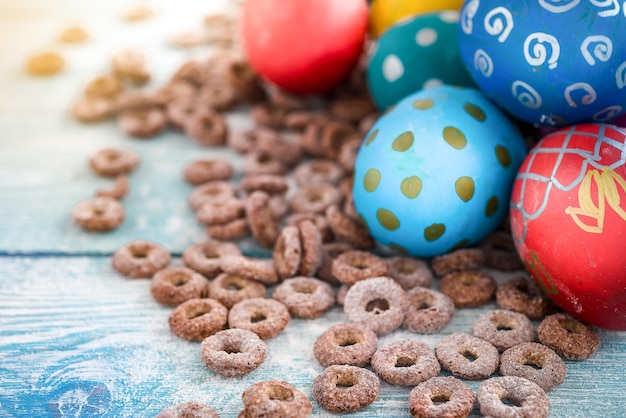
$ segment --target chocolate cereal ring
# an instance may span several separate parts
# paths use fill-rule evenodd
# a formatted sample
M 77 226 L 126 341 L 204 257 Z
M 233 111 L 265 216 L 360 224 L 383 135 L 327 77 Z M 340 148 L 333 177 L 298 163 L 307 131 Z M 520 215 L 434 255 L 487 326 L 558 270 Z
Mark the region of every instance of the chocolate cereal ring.
M 200 357 L 202 362 L 211 370 L 223 376 L 229 377 L 246 375 L 262 364 L 267 355 L 267 349 L 266 345 L 255 333 L 242 329 L 227 329 L 218 332 L 204 339 L 201 344 L 200 349 Z
M 198 100 L 208 107 L 220 112 L 231 110 L 237 105 L 237 91 L 231 86 L 226 83 L 220 82 L 216 80 L 211 80 L 203 84 L 198 94 Z
M 561 313 L 557 313 L 545 317 L 539 325 L 537 330 L 539 341 L 552 349 L 561 356 L 570 360 L 579 360 L 586 359 L 592 356 L 600 346 L 600 339 L 594 328 L 576 319 L 569 314 Z
M 374 247 L 375 243 L 366 226 L 359 222 L 352 219 L 341 211 L 337 205 L 333 204 L 326 209 L 326 217 L 332 231 L 336 238 L 346 241 L 355 248 L 361 250 L 368 250 Z
M 222 270 L 227 273 L 238 274 L 260 282 L 264 284 L 273 284 L 278 282 L 278 276 L 274 267 L 272 264 L 260 259 L 255 259 L 241 255 L 239 256 L 226 256 L 222 258 L 221 263 Z
M 127 277 L 138 278 L 147 278 L 151 277 L 158 271 L 168 266 L 170 262 L 171 257 L 167 249 L 159 244 L 144 240 L 136 240 L 126 244 L 118 249 L 113 255 L 111 261 L 113 268 L 121 274 Z
M 445 377 L 434 377 L 424 382 L 420 383 L 412 389 L 409 395 L 409 408 L 412 416 L 418 418 L 437 418 L 441 417 L 462 418 L 469 416 L 472 410 L 474 403 L 474 394 L 470 387 L 460 380 L 451 376 Z
M 344 242 L 329 242 L 322 245 L 322 263 L 318 269 L 317 276 L 323 280 L 334 286 L 345 286 L 347 290 L 348 286 L 342 285 L 332 274 L 332 264 L 335 258 L 342 253 L 354 249 L 352 246 Z
M 257 138 L 257 149 L 262 152 L 280 161 L 288 167 L 292 167 L 296 165 L 301 161 L 303 152 L 299 143 L 288 139 L 278 134 L 276 135 L 262 135 Z
M 485 313 L 478 318 L 472 326 L 472 332 L 475 336 L 488 341 L 496 347 L 499 351 L 503 351 L 515 345 L 525 342 L 533 341 L 534 337 L 534 329 L 532 323 L 525 315 L 511 311 L 505 310 L 497 309 Z
M 93 154 L 89 159 L 89 163 L 94 172 L 102 176 L 109 177 L 115 177 L 122 174 L 127 174 L 131 172 L 136 168 L 140 161 L 139 154 L 133 151 L 125 149 L 111 147 L 107 147 L 100 150 Z
M 479 248 L 463 248 L 441 255 L 435 256 L 431 261 L 431 266 L 436 275 L 443 276 L 452 272 L 466 270 L 475 270 L 479 268 L 484 264 L 485 258 L 485 254 L 483 250 Z
M 287 110 L 281 107 L 268 103 L 261 103 L 263 104 L 258 104 L 252 107 L 250 111 L 250 116 L 256 124 L 265 127 L 275 129 L 282 129 L 284 125 L 284 120 L 287 113 Z
M 281 175 L 269 174 L 255 174 L 251 175 L 247 175 L 241 178 L 239 182 L 239 186 L 244 192 L 249 193 L 259 190 L 267 193 L 271 195 L 280 194 L 287 192 L 289 185 L 285 177 Z
M 191 269 L 184 267 L 169 267 L 160 270 L 154 274 L 151 280 L 150 292 L 155 300 L 159 303 L 166 306 L 176 306 L 187 300 L 195 298 L 203 298 L 208 296 L 209 288 L 209 282 L 204 276 Z
M 406 290 L 412 289 L 417 286 L 427 288 L 431 287 L 433 280 L 433 274 L 427 263 L 424 261 L 413 257 L 405 256 L 395 256 L 387 260 L 389 271 L 389 276 L 391 277 Z
M 286 306 L 277 300 L 261 298 L 245 299 L 235 304 L 230 310 L 228 316 L 228 324 L 230 328 L 237 328 L 251 331 L 258 335 L 261 339 L 269 339 L 274 337 L 286 327 L 290 319 L 290 315 Z
M 402 324 L 408 303 L 405 291 L 391 278 L 382 276 L 359 281 L 350 287 L 346 295 L 344 303 L 344 313 L 347 319 L 351 322 L 361 323 L 371 327 L 378 336 L 384 335 L 396 329 Z
M 417 286 L 407 291 L 408 307 L 405 313 L 402 328 L 421 334 L 432 334 L 437 332 L 444 328 L 452 319 L 455 309 L 453 300 L 444 294 L 432 289 Z
M 225 273 L 220 273 L 209 285 L 209 296 L 221 303 L 229 309 L 237 303 L 245 299 L 258 298 L 263 298 L 266 294 L 266 287 L 261 283 L 240 275 Z
M 291 213 L 284 219 L 285 225 L 297 225 L 301 222 L 305 220 L 310 220 L 317 228 L 321 235 L 322 243 L 330 243 L 335 241 L 334 236 L 326 219 L 323 214 L 308 212 L 310 213 Z
M 84 123 L 89 123 L 98 122 L 109 118 L 115 114 L 116 106 L 112 99 L 80 97 L 71 107 L 71 115 L 77 120 Z
M 356 134 L 356 129 L 351 124 L 337 121 L 332 121 L 325 124 L 323 127 L 320 144 L 323 151 L 323 157 L 336 160 L 342 146 Z
M 168 121 L 164 111 L 159 107 L 154 106 L 142 108 L 132 109 L 127 109 L 120 112 L 118 116 L 118 124 L 121 130 L 126 134 L 135 138 L 149 138 L 154 136 L 163 131 L 166 127 Z
M 301 186 L 291 198 L 291 208 L 294 213 L 324 213 L 329 206 L 340 203 L 343 197 L 336 187 L 327 183 L 314 183 Z
M 220 180 L 228 180 L 234 175 L 234 169 L 231 163 L 227 160 L 214 158 L 212 159 L 205 158 L 192 161 L 185 166 L 183 170 L 183 178 L 189 183 L 193 185 L 197 185 L 211 181 Z
M 340 282 L 344 284 L 351 285 L 359 281 L 369 278 L 388 275 L 388 263 L 382 258 L 368 252 L 356 250 L 351 250 L 342 253 L 333 261 L 331 271 L 333 275 Z
M 272 255 L 273 263 L 279 278 L 284 279 L 295 276 L 300 266 L 302 254 L 302 248 L 299 229 L 295 226 L 287 226 L 282 229 L 274 247 Z
M 312 410 L 312 404 L 305 395 L 288 382 L 279 380 L 270 380 L 255 383 L 244 391 L 242 395 L 242 399 L 244 407 L 243 416 L 252 418 L 255 417 L 274 417 L 305 418 L 309 416 Z
M 544 418 L 548 418 L 550 403 L 543 389 L 531 381 L 517 376 L 499 376 L 487 379 L 480 384 L 477 390 L 476 399 L 480 407 L 480 411 L 484 416 L 501 417 L 521 417 Z
M 221 224 L 214 224 L 206 226 L 206 233 L 210 238 L 218 240 L 232 240 L 244 237 L 249 233 L 248 221 L 244 218 L 240 218 Z
M 312 385 L 312 393 L 318 404 L 328 411 L 335 413 L 341 413 L 354 412 L 365 408 L 377 399 L 380 389 L 380 382 L 377 376 L 372 372 L 363 368 L 347 365 L 331 365 L 315 378 Z
M 323 252 L 321 235 L 319 231 L 312 221 L 305 220 L 298 223 L 298 228 L 301 242 L 302 254 L 300 265 L 297 272 L 302 276 L 314 276 L 322 263 Z
M 176 307 L 171 313 L 168 319 L 168 322 L 171 332 L 181 338 L 192 341 L 200 341 L 226 328 L 228 313 L 228 309 L 216 300 L 208 298 L 197 298 L 187 300 Z
M 278 220 L 274 215 L 270 203 L 270 195 L 262 191 L 254 191 L 245 199 L 245 212 L 247 219 L 249 228 L 256 241 L 261 245 L 268 248 L 273 248 L 280 233 Z
M 491 300 L 496 290 L 497 286 L 495 279 L 489 274 L 476 270 L 467 270 L 463 271 L 456 271 L 446 274 L 439 282 L 439 290 L 453 299 L 456 307 L 461 308 L 476 307 L 484 305 Z
M 272 297 L 285 305 L 288 309 L 291 316 L 304 319 L 314 319 L 321 316 L 333 307 L 335 300 L 334 292 L 331 286 L 327 283 L 315 278 L 311 277 L 298 276 L 293 278 L 286 279 L 274 289 Z
M 342 144 L 337 157 L 337 161 L 346 173 L 353 173 L 355 164 L 357 155 L 363 141 L 362 136 L 355 136 L 345 141 L 343 144 Z
M 183 126 L 184 132 L 197 143 L 204 146 L 219 146 L 225 144 L 228 131 L 228 127 L 223 116 L 217 112 L 205 109 L 201 111 L 195 112 L 186 120 Z
M 485 251 L 485 267 L 500 271 L 515 271 L 524 269 L 524 265 L 517 251 L 512 237 L 510 231 L 498 230 L 493 233 L 480 242 L 480 247 Z
M 271 129 L 263 127 L 257 127 L 257 128 L 246 130 L 239 132 L 232 132 L 227 139 L 227 145 L 232 149 L 242 154 L 245 154 L 250 152 L 257 148 L 260 136 L 268 136 L 272 137 L 278 135 L 278 133 Z
M 168 120 L 171 126 L 182 130 L 186 122 L 191 116 L 191 115 L 197 111 L 199 104 L 195 96 L 189 97 L 181 97 L 167 103 L 165 110 Z
M 537 285 L 534 280 L 524 277 L 516 277 L 498 285 L 496 292 L 496 301 L 499 308 L 513 311 L 523 313 L 531 319 L 540 319 L 546 316 L 550 311 L 554 309 L 554 305 L 551 300 Z
M 545 391 L 549 390 L 563 382 L 566 372 L 566 365 L 556 352 L 545 345 L 533 342 L 524 342 L 516 345 L 504 351 L 501 355 L 499 373 L 504 376 L 516 376 L 525 378 L 537 384 Z
M 454 333 L 440 339 L 435 346 L 435 353 L 442 367 L 447 370 L 455 376 L 470 380 L 477 380 L 486 378 L 495 372 L 498 368 L 500 357 L 497 348 L 487 341 L 464 333 Z
M 184 250 L 182 256 L 183 263 L 188 267 L 200 273 L 209 278 L 213 278 L 222 272 L 221 265 L 221 257 L 229 255 L 241 255 L 241 251 L 237 245 L 227 242 L 212 240 L 192 245 Z
M 373 330 L 365 325 L 357 323 L 347 323 L 345 324 L 337 324 L 332 326 L 321 334 L 316 340 L 313 346 L 313 353 L 315 357 L 322 366 L 327 367 L 331 365 L 350 365 L 360 367 L 364 367 L 370 364 L 371 357 L 376 352 L 378 339 Z
M 236 189 L 234 185 L 226 181 L 213 181 L 196 186 L 189 197 L 188 202 L 193 211 L 197 211 L 204 202 L 211 201 L 221 201 L 231 197 L 236 197 Z
M 117 176 L 113 185 L 109 188 L 104 188 L 96 190 L 96 197 L 107 197 L 119 200 L 126 196 L 128 192 L 130 187 L 130 183 L 127 176 L 123 174 Z
M 342 179 L 345 173 L 342 167 L 335 161 L 327 159 L 321 159 L 312 159 L 298 165 L 293 171 L 294 179 L 297 185 L 301 186 L 313 183 L 327 183 L 335 185 Z
M 393 385 L 408 386 L 414 386 L 431 378 L 439 374 L 441 367 L 437 358 L 428 345 L 417 340 L 404 339 L 379 348 L 372 357 L 371 362 L 372 367 L 383 380 Z
M 188 401 L 162 410 L 155 418 L 180 418 L 184 417 L 205 418 L 219 418 L 219 416 L 213 408 L 207 405 L 192 401 Z
M 257 148 L 245 154 L 243 160 L 243 171 L 244 175 L 259 175 L 263 174 L 278 175 L 283 175 L 288 172 L 289 168 L 283 161 L 271 153 Z
M 210 200 L 203 203 L 196 211 L 196 220 L 200 223 L 210 225 L 223 224 L 243 218 L 245 214 L 245 202 L 241 199 L 237 197 L 230 197 L 222 200 Z
M 72 210 L 72 218 L 74 222 L 83 229 L 87 231 L 100 232 L 104 232 L 113 230 L 120 226 L 124 220 L 125 216 L 125 212 L 123 207 L 119 201 L 111 197 L 102 196 L 84 200 L 76 204 Z

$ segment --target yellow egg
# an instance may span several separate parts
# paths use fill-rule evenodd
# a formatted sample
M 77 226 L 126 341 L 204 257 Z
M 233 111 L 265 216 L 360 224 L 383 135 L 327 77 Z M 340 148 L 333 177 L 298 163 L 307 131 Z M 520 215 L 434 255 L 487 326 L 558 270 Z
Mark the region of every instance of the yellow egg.
M 377 37 L 381 35 L 387 28 L 399 20 L 408 16 L 445 10 L 459 10 L 463 4 L 463 0 L 441 0 L 435 1 L 427 0 L 374 0 L 371 7 L 370 14 L 370 29 L 372 36 Z

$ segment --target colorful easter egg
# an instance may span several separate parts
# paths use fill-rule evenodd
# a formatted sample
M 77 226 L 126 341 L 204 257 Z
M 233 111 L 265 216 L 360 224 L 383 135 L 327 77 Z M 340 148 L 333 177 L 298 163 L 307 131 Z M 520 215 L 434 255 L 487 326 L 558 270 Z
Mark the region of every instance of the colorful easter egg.
M 609 329 L 626 330 L 626 262 L 623 257 L 626 246 L 626 129 L 606 124 L 580 124 L 566 127 L 547 135 L 532 149 L 520 168 L 514 184 L 510 211 L 512 232 L 518 252 L 534 279 L 557 304 L 572 315 L 588 323 Z
M 353 193 L 355 208 L 365 222 L 374 238 L 380 243 L 416 256 L 430 257 L 476 243 L 496 228 L 507 214 L 511 187 L 519 166 L 526 155 L 523 138 L 506 116 L 477 89 L 442 86 L 416 92 L 402 100 L 379 119 L 366 136 L 358 152 L 355 165 Z
M 459 29 L 459 47 L 463 61 L 477 84 L 487 96 L 513 115 L 527 122 L 551 126 L 562 126 L 584 122 L 610 122 L 626 111 L 626 23 L 622 2 L 614 1 L 546 0 L 526 1 L 468 0 L 462 8 Z
M 416 0 L 375 0 L 372 2 L 369 21 L 370 25 L 370 32 L 374 37 L 378 37 L 388 28 L 400 20 L 404 18 L 419 14 L 423 14 L 447 10 L 459 10 L 463 4 L 463 0 L 440 0 L 436 1 Z

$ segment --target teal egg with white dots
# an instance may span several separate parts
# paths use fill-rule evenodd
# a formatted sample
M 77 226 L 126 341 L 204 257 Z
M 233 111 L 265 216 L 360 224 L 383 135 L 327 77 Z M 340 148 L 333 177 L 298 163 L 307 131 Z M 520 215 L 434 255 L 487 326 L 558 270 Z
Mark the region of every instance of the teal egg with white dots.
M 460 88 L 444 85 L 409 95 L 380 117 L 365 137 L 357 155 L 355 165 L 353 194 L 355 208 L 377 241 L 402 252 L 421 257 L 431 257 L 477 243 L 500 225 L 508 211 L 511 189 L 518 169 L 526 155 L 525 143 L 521 134 L 506 116 L 479 91 L 473 88 Z

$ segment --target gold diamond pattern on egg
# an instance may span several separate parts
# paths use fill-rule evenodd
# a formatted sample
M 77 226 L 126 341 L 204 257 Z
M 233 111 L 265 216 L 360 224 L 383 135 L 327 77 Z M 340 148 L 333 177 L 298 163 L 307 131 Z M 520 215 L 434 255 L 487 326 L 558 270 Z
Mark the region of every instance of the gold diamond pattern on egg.
M 402 194 L 411 199 L 416 198 L 422 190 L 422 182 L 420 178 L 416 176 L 410 176 L 412 177 L 407 177 L 402 180 L 400 187 Z
M 365 142 L 366 147 L 367 146 L 371 144 L 376 138 L 379 132 L 379 129 L 375 129 L 368 137 Z
M 379 222 L 384 228 L 390 231 L 393 231 L 399 228 L 400 224 L 399 220 L 394 213 L 389 210 L 382 208 L 377 210 L 376 215 Z
M 413 144 L 414 140 L 414 134 L 410 131 L 406 131 L 395 138 L 392 144 L 392 149 L 399 152 L 404 152 L 408 150 Z
M 499 207 L 499 200 L 497 196 L 492 196 L 487 202 L 486 208 L 485 209 L 485 213 L 487 217 L 492 217 L 497 211 Z
M 495 148 L 495 153 L 499 163 L 505 168 L 509 167 L 511 163 L 511 156 L 509 152 L 505 147 L 501 145 L 497 145 Z
M 471 103 L 466 103 L 463 107 L 466 112 L 475 119 L 480 122 L 484 122 L 486 120 L 487 116 L 485 112 L 478 106 Z
M 454 148 L 459 150 L 464 148 L 467 144 L 467 139 L 465 135 L 462 131 L 457 128 L 450 126 L 448 126 L 443 129 L 443 138 L 448 144 Z
M 474 195 L 475 191 L 475 184 L 474 180 L 470 177 L 466 176 L 462 176 L 457 179 L 455 183 L 455 189 L 456 193 L 460 199 L 466 202 L 470 201 Z
M 444 234 L 446 229 L 445 224 L 435 223 L 424 229 L 424 237 L 427 241 L 432 242 L 438 239 Z
M 363 185 L 366 191 L 371 192 L 376 190 L 380 182 L 381 178 L 381 174 L 379 170 L 375 168 L 370 168 L 366 173 L 363 180 Z
M 434 105 L 434 101 L 431 99 L 423 99 L 419 100 L 416 100 L 413 104 L 413 108 L 421 110 L 425 110 L 430 109 Z

